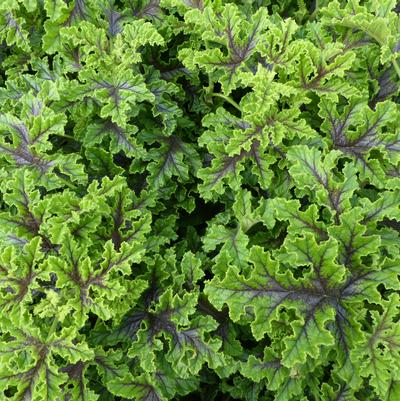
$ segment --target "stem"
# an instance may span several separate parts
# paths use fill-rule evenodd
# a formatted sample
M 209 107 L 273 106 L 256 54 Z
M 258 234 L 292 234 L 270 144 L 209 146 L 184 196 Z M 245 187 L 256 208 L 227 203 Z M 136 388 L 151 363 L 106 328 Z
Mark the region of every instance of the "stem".
M 54 317 L 53 321 L 49 329 L 47 336 L 47 340 L 49 340 L 49 339 L 55 331 L 57 327 L 58 321 L 57 317 Z
M 74 140 L 76 141 L 75 137 L 71 135 L 58 133 L 54 133 L 52 134 L 58 136 L 63 137 Z
M 78 188 L 78 186 L 69 181 L 60 175 L 58 174 L 56 174 L 58 179 L 59 179 L 67 186 L 71 189 L 73 190 L 77 190 Z
M 239 111 L 241 112 L 242 111 L 239 105 L 239 104 L 229 97 L 225 95 L 218 93 L 211 93 L 210 96 L 217 97 L 224 99 L 225 101 L 229 103 Z
M 400 67 L 396 59 L 395 58 L 392 62 L 394 68 L 399 78 L 400 78 Z

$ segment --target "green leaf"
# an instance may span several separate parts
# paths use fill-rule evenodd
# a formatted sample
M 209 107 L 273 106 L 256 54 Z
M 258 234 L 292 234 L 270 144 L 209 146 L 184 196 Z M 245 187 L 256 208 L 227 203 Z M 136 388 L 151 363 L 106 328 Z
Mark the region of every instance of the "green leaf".
M 398 313 L 399 298 L 397 294 L 392 294 L 387 301 L 382 302 L 382 312 L 375 311 L 371 311 L 373 322 L 372 330 L 366 337 L 364 342 L 354 353 L 354 358 L 359 359 L 362 367 L 361 375 L 369 379 L 370 383 L 374 388 L 379 397 L 383 399 L 391 399 L 386 397 L 392 391 L 391 387 L 394 381 L 399 379 L 397 374 L 400 346 L 400 335 L 399 326 L 396 322 L 396 318 Z
M 351 164 L 347 164 L 343 169 L 343 174 L 337 174 L 339 180 L 335 179 L 335 174 L 332 174 L 339 154 L 337 151 L 330 151 L 323 160 L 320 151 L 314 148 L 309 148 L 300 144 L 300 146 L 292 147 L 288 153 L 289 160 L 293 163 L 289 171 L 299 189 L 304 193 L 314 198 L 318 203 L 328 207 L 334 216 L 335 222 L 338 223 L 342 211 L 349 206 L 352 195 L 357 186 L 357 181 L 356 170 Z
M 381 187 L 387 175 L 388 166 L 383 163 L 378 163 L 378 160 L 370 156 L 373 150 L 377 150 L 382 151 L 389 163 L 394 164 L 398 163 L 398 153 L 400 140 L 397 133 L 388 134 L 387 132 L 383 131 L 384 127 L 390 126 L 397 120 L 397 112 L 394 103 L 387 101 L 378 103 L 375 111 L 370 110 L 368 105 L 354 101 L 347 106 L 343 114 L 339 115 L 332 102 L 325 101 L 320 104 L 321 110 L 321 115 L 325 118 L 325 122 L 323 126 L 330 137 L 332 146 L 353 159 L 363 179 L 367 179 L 374 185 Z
M 224 93 L 227 94 L 240 85 L 248 70 L 251 74 L 252 57 L 262 32 L 266 29 L 267 23 L 265 9 L 261 8 L 249 19 L 244 18 L 238 7 L 232 4 L 228 4 L 223 9 L 222 13 L 217 13 L 210 7 L 206 7 L 204 11 L 193 10 L 185 15 L 186 23 L 190 26 L 202 33 L 201 38 L 207 45 L 206 50 L 196 50 L 187 48 L 180 51 L 180 57 L 185 65 L 192 70 L 198 66 L 206 71 L 212 78 L 214 82 L 220 82 Z M 221 47 L 225 50 L 227 54 L 222 51 Z

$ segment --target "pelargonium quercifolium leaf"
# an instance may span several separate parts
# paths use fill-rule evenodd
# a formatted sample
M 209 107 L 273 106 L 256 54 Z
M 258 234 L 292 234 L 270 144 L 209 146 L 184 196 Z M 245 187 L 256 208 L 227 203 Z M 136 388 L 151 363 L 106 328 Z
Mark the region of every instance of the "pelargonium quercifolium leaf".
M 291 401 L 396 401 L 400 398 L 399 355 L 400 228 L 399 65 L 399 6 L 395 0 L 342 1 L 192 0 L 4 0 L 0 7 L 0 399 L 14 401 L 113 401 L 132 398 L 138 401 L 198 400 Z

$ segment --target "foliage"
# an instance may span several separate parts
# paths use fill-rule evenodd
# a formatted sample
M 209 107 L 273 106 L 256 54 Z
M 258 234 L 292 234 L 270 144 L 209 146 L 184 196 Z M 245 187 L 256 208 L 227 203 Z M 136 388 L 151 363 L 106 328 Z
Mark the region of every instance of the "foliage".
M 0 6 L 0 240 L 0 399 L 14 401 L 223 400 L 264 401 L 398 401 L 400 397 L 400 237 L 400 122 L 399 97 L 400 6 L 393 0 L 320 0 L 2 0 Z

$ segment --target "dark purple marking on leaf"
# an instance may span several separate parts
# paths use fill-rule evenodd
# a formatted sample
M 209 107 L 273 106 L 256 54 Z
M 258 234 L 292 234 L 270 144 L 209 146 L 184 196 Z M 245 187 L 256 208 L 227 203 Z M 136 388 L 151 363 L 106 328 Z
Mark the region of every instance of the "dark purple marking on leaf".
M 63 46 L 64 53 L 71 59 L 73 60 L 73 64 L 74 68 L 78 69 L 78 70 L 82 68 L 82 66 L 80 62 L 81 57 L 80 48 L 78 47 L 74 47 L 68 44 L 63 43 L 65 44 L 61 45 Z
M 392 167 L 388 169 L 387 174 L 389 177 L 393 177 L 395 178 L 400 177 L 400 165 L 396 167 Z
M 356 47 L 362 46 L 366 41 L 360 41 L 358 42 L 350 43 L 341 50 L 341 51 L 327 59 L 326 62 L 328 66 L 324 67 L 322 59 L 317 66 L 317 72 L 307 83 L 306 75 L 303 69 L 303 65 L 304 64 L 300 63 L 300 67 L 301 85 L 304 89 L 308 90 L 310 89 L 329 92 L 330 90 L 329 88 L 325 88 L 321 85 L 321 81 L 329 74 L 342 67 L 348 61 L 344 59 L 341 63 L 338 63 L 332 67 L 329 64 L 334 62 L 336 58 L 347 53 L 349 51 Z
M 256 365 L 262 370 L 267 369 L 271 369 L 271 368 L 275 370 L 274 375 L 273 377 L 274 377 L 278 370 L 282 368 L 283 366 L 280 359 L 272 359 L 274 360 L 266 361 L 261 361 Z M 271 382 L 275 379 L 272 378 L 273 379 L 269 381 Z
M 389 140 L 384 137 L 380 138 L 378 136 L 378 130 L 386 115 L 387 111 L 384 109 L 373 124 L 366 116 L 365 128 L 361 134 L 356 138 L 351 140 L 347 138 L 346 133 L 348 127 L 352 116 L 352 111 L 357 106 L 353 105 L 342 119 L 338 121 L 335 119 L 328 115 L 328 119 L 332 128 L 332 133 L 331 135 L 334 147 L 339 150 L 354 157 L 355 161 L 360 163 L 364 172 L 369 171 L 372 175 L 376 175 L 373 168 L 370 165 L 367 156 L 371 149 L 382 146 L 386 151 L 393 152 L 400 152 L 400 139 L 396 138 Z
M 349 141 L 347 139 L 343 147 L 340 143 L 338 147 L 347 149 L 351 152 L 358 152 L 356 151 L 364 152 L 372 147 L 377 146 L 384 142 L 376 137 L 377 129 L 385 116 L 385 112 L 380 115 L 376 121 L 371 125 L 367 118 L 366 123 L 366 128 L 364 132 L 361 136 L 356 139 Z
M 94 362 L 103 369 L 106 374 L 110 374 L 114 377 L 120 378 L 124 377 L 121 374 L 120 370 L 111 362 L 107 359 L 107 357 L 100 355 L 96 355 L 94 359 Z
M 335 338 L 337 343 L 340 347 L 339 351 L 343 353 L 343 358 L 344 358 L 341 362 L 342 365 L 349 361 L 350 355 L 350 346 L 347 334 L 346 333 L 346 327 L 348 330 L 352 330 L 352 325 L 348 319 L 348 312 L 340 303 L 336 303 L 336 311 L 335 322 L 330 324 L 328 327 L 332 332 Z
M 16 235 L 12 234 L 7 234 L 7 240 L 11 242 L 12 244 L 17 245 L 21 247 L 22 247 L 28 243 L 30 242 L 28 240 L 24 238 L 18 237 Z
M 214 178 L 211 184 L 213 186 L 226 175 L 231 172 L 235 172 L 236 168 L 236 164 L 243 159 L 247 155 L 246 151 L 242 150 L 239 155 L 231 156 L 226 156 L 224 157 L 224 161 L 223 168 L 215 174 L 214 173 Z
M 208 21 L 210 26 L 214 33 L 217 37 L 221 38 L 224 36 L 224 32 L 220 30 L 219 29 L 213 22 L 211 19 L 211 14 L 209 13 L 205 15 Z M 217 18 L 220 20 L 221 20 L 221 15 L 220 13 L 216 13 Z
M 85 367 L 84 363 L 82 361 L 76 362 L 78 363 L 68 365 L 60 369 L 60 371 L 68 374 L 69 379 L 74 380 L 79 380 L 82 376 L 84 367 Z
M 32 90 L 33 94 L 36 96 L 37 96 L 41 89 L 40 85 L 38 83 L 31 79 L 26 78 L 26 76 L 23 77 L 23 78 L 28 90 Z
M 18 304 L 22 302 L 25 297 L 28 294 L 30 283 L 31 285 L 37 275 L 34 271 L 34 265 L 35 261 L 34 260 L 29 264 L 27 272 L 23 278 L 19 278 L 9 277 L 5 278 L 4 281 L 9 281 L 10 285 L 8 293 L 13 294 L 13 296 L 3 302 L 0 306 L 6 310 L 8 306 L 12 307 L 13 302 L 14 303 Z M 0 266 L 0 270 L 4 273 L 8 275 L 10 273 L 6 269 Z M 18 290 L 15 292 L 11 286 L 12 285 L 17 286 Z
M 263 66 L 269 70 L 272 70 L 274 64 L 283 65 L 284 65 L 284 61 L 283 63 L 282 58 L 286 50 L 289 40 L 289 33 L 290 29 L 288 26 L 288 28 L 285 32 L 282 43 L 282 46 L 279 52 L 275 55 L 273 54 L 273 50 L 274 50 L 272 46 L 269 46 L 268 50 L 268 54 L 269 60 L 273 63 L 268 63 L 267 61 L 262 59 L 259 56 L 259 61 Z M 289 23 L 292 24 L 292 22 Z
M 251 146 L 249 152 L 242 149 L 238 155 L 231 156 L 227 155 L 223 156 L 223 167 L 215 173 L 213 175 L 214 177 L 210 185 L 214 186 L 230 172 L 235 173 L 236 169 L 237 163 L 248 158 L 253 159 L 260 173 L 261 178 L 265 177 L 266 172 L 261 163 L 261 157 L 259 151 L 260 142 L 258 140 L 254 140 Z M 279 149 L 277 146 L 277 152 Z
M 304 315 L 305 323 L 301 333 L 307 335 L 306 327 L 315 319 L 315 313 L 326 305 L 333 307 L 336 312 L 334 322 L 330 322 L 327 328 L 333 333 L 339 346 L 338 350 L 343 353 L 340 364 L 348 363 L 351 346 L 346 331 L 353 330 L 352 324 L 349 319 L 350 310 L 346 307 L 348 300 L 361 295 L 367 298 L 371 289 L 379 286 L 382 282 L 382 276 L 380 271 L 366 271 L 350 276 L 345 283 L 339 284 L 329 283 L 329 277 L 322 277 L 321 270 L 325 256 L 323 254 L 320 260 L 313 260 L 313 256 L 310 252 L 309 258 L 313 265 L 315 276 L 306 284 L 299 282 L 289 285 L 283 284 L 276 278 L 269 273 L 267 267 L 263 265 L 263 270 L 260 274 L 260 281 L 256 281 L 249 284 L 241 280 L 235 288 L 230 289 L 232 298 L 236 292 L 248 292 L 244 305 L 248 304 L 252 299 L 261 297 L 269 300 L 263 311 L 263 317 L 267 320 L 273 311 L 280 306 L 287 300 L 300 302 L 298 306 Z M 386 268 L 387 272 L 399 276 L 398 267 L 394 264 Z M 266 278 L 268 283 L 264 284 Z
M 84 401 L 86 400 L 85 391 L 85 379 L 84 375 L 85 363 L 81 361 L 77 362 L 78 363 L 67 365 L 67 366 L 60 369 L 61 372 L 67 373 L 70 380 L 76 382 L 78 386 L 79 390 L 79 399 L 80 401 Z
M 135 149 L 134 148 L 130 141 L 128 137 L 128 133 L 123 129 L 115 123 L 110 120 L 107 120 L 103 125 L 103 132 L 110 132 L 115 136 L 117 140 L 117 144 L 122 147 L 127 149 L 128 151 L 132 151 Z
M 155 336 L 162 331 L 168 332 L 174 336 L 176 332 L 176 327 L 175 323 L 170 320 L 171 316 L 175 310 L 170 308 L 167 308 L 157 313 L 152 312 L 148 312 L 147 317 L 147 321 L 149 326 L 148 331 L 148 342 L 152 343 L 154 336 Z
M 94 89 L 107 89 L 110 97 L 114 102 L 117 108 L 119 108 L 119 106 L 121 99 L 119 92 L 120 88 L 121 89 L 119 85 L 115 85 L 106 81 L 99 81 L 95 80 L 96 85 Z
M 396 53 L 400 51 L 400 41 L 398 41 L 393 48 L 393 53 Z
M 257 62 L 261 64 L 263 67 L 269 71 L 272 71 L 274 67 L 274 64 L 272 63 L 266 62 L 268 61 L 260 56 L 259 56 L 257 60 Z M 256 72 L 255 70 L 254 73 Z
M 22 41 L 22 42 L 26 43 L 26 41 L 23 34 L 20 26 L 16 20 L 11 12 L 7 12 L 4 14 L 6 22 L 6 27 L 10 28 L 15 30 L 15 32 L 17 35 Z
M 177 310 L 168 308 L 157 313 L 148 310 L 148 307 L 145 307 L 145 310 L 136 309 L 134 310 L 124 318 L 121 324 L 118 328 L 109 338 L 114 342 L 123 341 L 127 339 L 135 340 L 137 331 L 141 328 L 142 322 L 146 322 L 148 327 L 148 331 L 147 335 L 149 344 L 151 344 L 155 336 L 162 331 L 169 333 L 174 337 L 177 333 L 175 324 L 170 319 L 171 315 Z
M 346 384 L 340 388 L 338 393 L 334 397 L 331 401 L 347 401 L 351 396 L 351 388 Z
M 160 72 L 160 76 L 165 80 L 169 81 L 173 80 L 175 76 L 181 73 L 182 74 L 188 77 L 192 77 L 192 73 L 186 68 L 182 66 L 178 66 L 171 69 L 161 69 Z
M 20 387 L 22 391 L 18 395 L 20 400 L 26 401 L 30 401 L 33 395 L 33 391 L 40 374 L 40 371 L 44 368 L 48 369 L 46 361 L 48 350 L 43 344 L 37 343 L 35 346 L 38 358 L 35 365 L 27 371 L 2 377 L 0 375 L 0 381 L 4 380 L 19 379 L 23 382 L 23 385 Z
M 240 65 L 248 59 L 257 44 L 258 40 L 256 38 L 260 28 L 261 19 L 257 20 L 248 36 L 246 43 L 242 45 L 237 44 L 236 39 L 233 32 L 235 27 L 232 24 L 231 18 L 229 18 L 227 23 L 227 27 L 224 32 L 225 35 L 228 41 L 228 46 L 230 58 L 226 60 L 217 62 L 211 62 L 208 64 L 224 67 L 230 70 L 228 82 L 229 81 L 230 83 L 233 77 Z M 216 31 L 217 36 L 221 36 L 224 34 L 219 35 Z
M 79 299 L 83 306 L 90 307 L 94 302 L 88 297 L 89 291 L 89 286 L 96 286 L 100 287 L 104 289 L 109 289 L 103 282 L 104 275 L 108 272 L 106 271 L 102 271 L 96 274 L 89 272 L 89 277 L 85 279 L 82 275 L 80 269 L 80 262 L 82 254 L 80 254 L 76 259 L 72 246 L 71 241 L 65 241 L 65 252 L 67 256 L 68 261 L 72 268 L 72 270 L 63 270 L 66 275 L 68 275 L 78 288 L 79 290 Z M 107 270 L 108 267 L 103 270 Z
M 265 172 L 262 168 L 261 161 L 259 154 L 260 141 L 254 138 L 261 137 L 264 133 L 263 129 L 267 127 L 271 127 L 277 122 L 279 122 L 286 126 L 288 129 L 292 129 L 296 130 L 295 126 L 291 127 L 288 122 L 276 120 L 272 117 L 268 117 L 268 119 L 261 125 L 257 125 L 250 131 L 239 145 L 240 146 L 253 139 L 252 143 L 251 148 L 247 155 L 254 159 L 260 172 L 261 177 L 264 177 Z M 240 129 L 244 131 L 251 128 L 251 124 L 243 120 L 237 119 L 230 119 L 226 116 L 222 122 L 225 125 Z M 279 146 L 275 145 L 270 138 L 269 146 L 277 152 L 283 159 L 287 157 Z
M 289 210 L 286 210 L 286 214 L 287 212 L 293 219 L 297 220 L 315 232 L 321 240 L 327 240 L 329 237 L 327 231 L 304 219 L 298 214 L 293 213 Z
M 183 144 L 180 138 L 176 135 L 172 135 L 168 137 L 160 137 L 159 139 L 163 142 L 167 144 L 167 149 L 163 156 L 162 161 L 156 174 L 152 178 L 152 183 L 157 183 L 159 179 L 163 176 L 170 166 L 173 166 L 175 171 L 177 172 L 179 177 L 181 181 L 185 181 L 185 177 L 182 174 L 175 158 L 176 153 L 184 153 L 184 149 Z
M 79 237 L 82 239 L 84 239 L 82 232 L 85 228 L 90 227 L 92 222 L 89 218 L 85 218 L 87 219 L 81 219 L 74 229 L 71 230 L 71 233 L 73 237 Z M 107 241 L 108 238 L 104 236 L 104 237 L 99 235 L 99 239 L 100 237 L 103 241 Z
M 121 24 L 123 17 L 123 15 L 119 12 L 114 9 L 114 6 L 112 1 L 109 2 L 109 7 L 104 9 L 104 12 L 107 19 L 108 25 L 108 32 L 111 36 L 115 36 L 119 33 L 122 32 L 122 28 Z
M 152 386 L 148 384 L 138 383 L 134 383 L 135 386 L 142 388 L 144 392 L 141 396 L 141 400 L 146 401 L 163 401 L 161 397 L 158 394 L 155 388 Z
M 141 232 L 141 230 L 146 226 L 146 222 L 143 218 L 141 221 L 140 219 L 141 224 L 136 226 L 134 231 L 132 232 L 128 235 L 123 237 L 121 241 L 128 242 L 134 240 Z M 131 210 L 140 209 L 141 207 L 141 203 L 145 203 L 146 199 L 142 199 L 140 203 L 133 206 Z M 126 228 L 129 229 L 131 228 L 130 225 L 131 224 L 128 220 L 127 223 Z
M 143 90 L 137 87 L 131 86 L 127 81 L 116 84 L 104 80 L 100 81 L 95 79 L 91 80 L 96 84 L 92 89 L 107 89 L 109 97 L 112 99 L 117 109 L 119 110 L 119 106 L 122 99 L 120 92 L 123 91 L 127 91 L 138 94 L 144 94 L 146 91 L 146 89 Z
M 15 150 L 9 150 L 13 156 L 15 161 L 18 166 L 34 166 L 39 169 L 42 174 L 46 173 L 49 168 L 54 165 L 54 161 L 46 161 L 38 156 L 35 155 L 28 150 L 20 147 Z
M 50 126 L 42 130 L 41 123 L 41 122 L 39 119 L 39 127 L 40 127 L 39 131 L 36 135 L 29 143 L 31 145 L 33 145 L 39 142 L 53 127 L 52 125 L 48 125 Z
M 130 314 L 123 320 L 121 324 L 112 336 L 112 338 L 117 340 L 122 340 L 128 338 L 132 340 L 136 339 L 136 334 L 140 327 L 143 321 L 147 319 L 148 314 L 147 311 L 135 310 Z
M 396 220 L 392 219 L 390 219 L 384 218 L 380 224 L 380 226 L 382 226 L 387 227 L 399 232 L 400 234 L 400 222 Z
M 345 243 L 341 242 L 344 248 L 344 253 L 343 258 L 340 262 L 345 266 L 349 268 L 351 268 L 351 260 L 353 256 L 361 247 L 355 248 L 354 246 L 354 242 L 356 237 L 355 226 L 351 228 L 349 241 Z
M 202 11 L 204 10 L 204 1 L 202 0 L 184 0 L 184 3 L 188 6 L 194 8 L 196 8 Z
M 153 268 L 150 275 L 149 280 L 149 285 L 148 289 L 144 292 L 144 305 L 146 309 L 147 310 L 153 303 L 157 301 L 162 291 L 159 284 L 160 283 L 160 279 L 158 275 L 159 274 L 156 269 L 157 268 Z
M 331 188 L 329 181 L 329 177 L 328 173 L 324 170 L 323 172 L 323 176 L 319 173 L 316 164 L 315 156 L 316 158 L 316 153 L 312 154 L 314 158 L 311 164 L 305 159 L 302 160 L 304 164 L 308 167 L 312 174 L 322 186 L 323 186 L 327 193 L 329 202 L 330 205 L 335 212 L 334 220 L 336 225 L 340 223 L 340 216 L 342 212 L 340 208 L 340 203 L 342 195 L 343 195 L 341 191 L 338 191 Z
M 72 3 L 72 1 L 74 2 L 74 5 L 65 24 L 69 26 L 71 25 L 78 20 L 88 20 L 89 16 L 87 4 L 87 0 L 70 0 L 66 0 L 68 5 Z
M 119 258 L 113 261 L 110 260 L 106 266 L 102 268 L 99 272 L 89 274 L 89 277 L 87 281 L 88 284 L 97 285 L 103 288 L 106 288 L 102 282 L 103 281 L 105 276 L 109 273 L 111 269 L 126 262 L 129 258 L 131 256 L 130 254 L 124 255 L 123 253 L 119 255 Z
M 199 332 L 198 328 L 191 328 L 180 331 L 174 330 L 173 334 L 173 338 L 174 342 L 171 347 L 171 351 L 172 353 L 175 347 L 183 351 L 185 345 L 191 346 L 194 350 L 198 350 L 192 358 L 195 358 L 204 353 L 205 353 L 211 356 L 212 352 L 205 342 L 202 341 L 200 332 Z
M 375 217 L 381 213 L 383 211 L 389 209 L 398 204 L 396 200 L 396 198 L 393 202 L 389 203 L 383 203 L 378 207 L 374 208 L 372 212 L 368 212 L 364 218 L 360 223 L 364 225 L 371 221 L 375 219 Z
M 25 184 L 22 180 L 22 187 L 16 187 L 15 189 L 19 196 L 19 199 L 13 201 L 17 201 L 19 205 L 23 208 L 23 215 L 19 217 L 13 216 L 8 222 L 24 228 L 34 236 L 40 236 L 42 241 L 42 250 L 47 253 L 52 250 L 58 253 L 57 247 L 54 245 L 46 235 L 40 232 L 41 225 L 43 221 L 43 216 L 35 216 L 31 210 L 32 206 L 28 193 L 25 187 Z M 26 241 L 25 239 L 20 238 L 19 241 L 21 242 Z
M 393 264 L 389 264 L 385 266 L 380 270 L 366 270 L 360 271 L 353 273 L 341 287 L 340 295 L 342 300 L 350 299 L 356 296 L 362 296 L 368 298 L 370 289 L 375 288 L 382 284 L 385 284 L 384 280 L 390 280 L 382 277 L 388 276 L 392 276 L 396 282 L 399 277 L 399 271 L 398 267 L 395 263 Z
M 15 149 L 11 148 L 7 146 L 0 144 L 0 150 L 12 156 L 17 166 L 31 166 L 35 167 L 39 170 L 41 174 L 45 174 L 50 167 L 54 165 L 54 161 L 47 161 L 40 157 L 34 154 L 28 147 L 28 142 L 23 142 Z
M 233 125 L 243 130 L 245 130 L 251 127 L 251 124 L 243 120 L 235 120 L 233 123 Z M 229 123 L 229 120 L 226 120 L 226 123 Z
M 129 4 L 132 13 L 135 17 L 140 18 L 144 18 L 148 17 L 157 19 L 161 20 L 160 13 L 161 15 L 160 0 L 141 0 L 139 1 L 129 0 Z
M 379 88 L 378 92 L 369 102 L 369 106 L 374 110 L 378 102 L 382 102 L 390 97 L 398 91 L 399 87 L 396 81 L 393 80 L 391 75 L 392 69 L 390 68 L 383 71 L 377 79 Z
M 229 321 L 229 315 L 227 311 L 228 310 L 219 311 L 210 303 L 206 297 L 202 296 L 199 299 L 197 306 L 198 311 L 202 313 L 202 314 L 209 315 L 215 319 L 215 320 L 221 324 L 225 323 L 225 322 Z
M 356 106 L 354 103 L 347 111 L 345 115 L 340 120 L 336 119 L 333 115 L 327 108 L 323 108 L 327 115 L 328 120 L 332 130 L 331 133 L 331 138 L 333 142 L 336 146 L 345 146 L 347 141 L 345 133 L 347 129 L 356 110 Z
M 10 128 L 15 132 L 21 141 L 21 146 L 26 146 L 30 143 L 29 132 L 28 128 L 27 127 L 23 122 L 18 120 L 17 122 L 8 122 L 2 119 L 2 123 Z
M 30 113 L 34 116 L 38 116 L 42 110 L 43 104 L 39 99 L 34 99 L 30 104 Z
M 333 306 L 337 305 L 339 293 L 338 288 L 328 286 L 325 278 L 318 274 L 318 278 L 312 281 L 312 286 L 306 286 L 300 283 L 296 286 L 288 286 L 281 283 L 275 278 L 270 275 L 265 266 L 263 277 L 268 278 L 268 284 L 257 287 L 253 287 L 249 285 L 242 285 L 241 291 L 247 291 L 251 293 L 253 298 L 260 296 L 264 296 L 272 298 L 275 301 L 273 305 L 266 306 L 267 317 L 278 307 L 288 300 L 300 301 L 307 312 L 319 306 L 329 304 Z M 314 265 L 314 269 L 318 273 L 319 267 Z
M 346 353 L 350 350 L 349 349 L 347 342 L 347 337 L 345 331 L 345 326 L 351 327 L 350 326 L 350 324 L 347 318 L 346 319 L 346 314 L 344 310 L 342 311 L 338 311 L 335 317 L 335 325 L 331 325 L 333 326 L 333 330 L 339 343 L 343 348 L 343 349 Z
M 29 140 L 29 136 L 28 129 L 25 124 L 21 123 L 19 124 L 10 124 L 10 127 L 14 129 L 18 134 L 21 140 L 24 144 L 28 144 L 30 142 Z
M 252 143 L 249 153 L 249 156 L 253 159 L 257 167 L 259 172 L 262 179 L 265 180 L 267 172 L 262 165 L 262 158 L 259 152 L 259 148 L 260 142 L 257 140 Z
M 156 104 L 156 108 L 158 112 L 166 114 L 177 114 L 179 111 L 179 109 L 175 103 L 172 103 L 167 101 L 161 97 L 158 100 L 157 98 L 158 102 Z M 151 92 L 154 94 L 155 94 L 153 91 Z
M 89 276 L 85 279 L 83 278 L 79 268 L 80 256 L 76 259 L 73 254 L 70 242 L 67 242 L 66 249 L 67 254 L 68 252 L 68 258 L 72 266 L 72 271 L 64 271 L 79 288 L 80 298 L 82 305 L 90 307 L 94 303 L 91 298 L 88 297 L 90 288 L 91 286 L 95 286 L 99 287 L 103 289 L 110 290 L 110 288 L 104 283 L 105 277 L 113 267 L 123 263 L 129 258 L 129 255 L 125 255 L 121 254 L 118 260 L 112 261 L 110 260 L 108 264 L 99 271 L 89 273 Z

